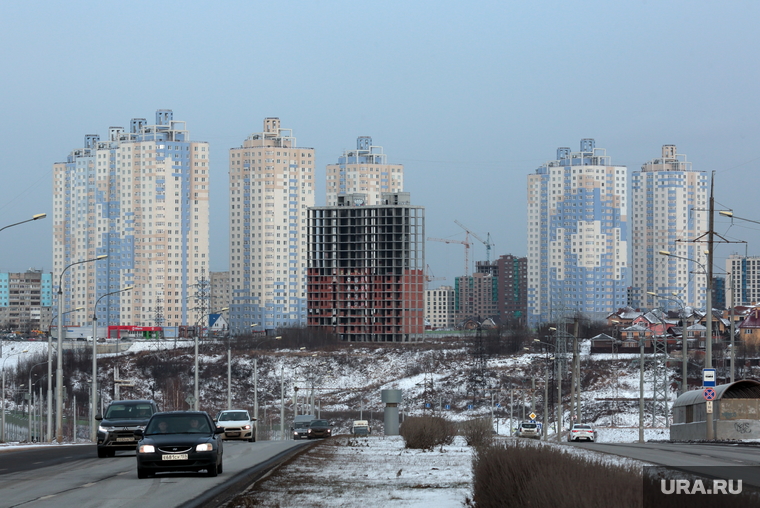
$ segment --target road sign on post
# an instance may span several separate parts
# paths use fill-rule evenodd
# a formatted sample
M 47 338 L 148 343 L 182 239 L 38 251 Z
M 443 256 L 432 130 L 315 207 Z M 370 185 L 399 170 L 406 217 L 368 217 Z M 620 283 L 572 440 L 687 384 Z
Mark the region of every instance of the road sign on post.
M 710 401 L 714 400 L 716 396 L 716 391 L 712 388 L 705 388 L 703 392 L 703 393 L 705 400 Z
M 716 387 L 716 369 L 712 368 L 703 369 L 703 387 Z

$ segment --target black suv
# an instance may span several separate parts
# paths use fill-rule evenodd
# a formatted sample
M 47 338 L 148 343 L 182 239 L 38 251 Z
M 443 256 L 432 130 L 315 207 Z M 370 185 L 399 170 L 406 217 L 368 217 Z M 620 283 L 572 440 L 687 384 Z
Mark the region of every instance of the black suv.
M 100 458 L 115 456 L 116 450 L 135 450 L 138 441 L 134 434 L 135 430 L 144 428 L 153 414 L 159 411 L 156 404 L 153 400 L 123 400 L 111 402 L 106 410 L 105 415 L 96 414 L 96 419 L 100 422 L 97 434 L 97 453 Z

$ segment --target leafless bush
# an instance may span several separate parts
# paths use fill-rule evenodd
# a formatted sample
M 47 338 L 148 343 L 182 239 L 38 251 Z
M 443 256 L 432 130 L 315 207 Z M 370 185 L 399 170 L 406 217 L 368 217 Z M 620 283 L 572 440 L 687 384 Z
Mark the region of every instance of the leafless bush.
M 477 508 L 521 506 L 561 508 L 570 507 L 614 507 L 622 508 L 642 506 L 643 495 L 641 470 L 635 467 L 616 466 L 578 456 L 549 446 L 514 443 L 478 448 L 473 461 L 473 496 Z
M 436 416 L 423 416 L 421 417 L 412 417 L 406 418 L 399 431 L 405 442 L 405 447 L 415 449 L 432 450 L 435 446 L 451 444 L 456 434 L 456 428 L 454 424 L 445 418 Z
M 465 439 L 468 445 L 476 447 L 491 445 L 493 436 L 493 428 L 491 418 L 481 418 L 478 419 L 466 421 L 460 424 L 460 433 Z

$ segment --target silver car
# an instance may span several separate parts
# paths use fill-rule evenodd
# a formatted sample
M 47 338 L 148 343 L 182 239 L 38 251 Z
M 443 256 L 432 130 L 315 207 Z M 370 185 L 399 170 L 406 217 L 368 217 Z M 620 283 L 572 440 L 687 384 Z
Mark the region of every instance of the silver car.
M 256 437 L 255 432 L 254 421 L 250 416 L 247 410 L 224 410 L 219 412 L 215 420 L 216 426 L 220 428 L 224 429 L 223 439 L 228 440 L 246 440 L 250 442 L 254 442 Z
M 570 430 L 568 434 L 568 442 L 583 440 L 587 440 L 591 442 L 596 442 L 597 433 L 590 424 L 574 424 Z
M 531 438 L 536 439 L 540 439 L 540 432 L 537 423 L 533 422 L 522 422 L 518 427 L 516 434 L 517 437 Z

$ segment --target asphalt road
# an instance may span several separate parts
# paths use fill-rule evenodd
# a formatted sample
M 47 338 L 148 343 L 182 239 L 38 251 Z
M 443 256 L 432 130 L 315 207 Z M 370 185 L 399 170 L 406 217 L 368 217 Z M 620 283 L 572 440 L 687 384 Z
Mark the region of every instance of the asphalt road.
M 285 459 L 309 443 L 291 440 L 287 441 L 262 441 L 254 443 L 226 441 L 224 448 L 224 472 L 214 479 L 198 473 L 161 474 L 154 478 L 137 480 L 135 452 L 118 452 L 115 458 L 98 459 L 94 445 L 50 445 L 16 451 L 3 451 L 0 455 L 0 508 L 23 507 L 58 508 L 65 507 L 88 508 L 154 508 L 190 507 L 212 505 L 211 499 L 227 495 L 246 484 L 261 470 L 268 469 L 272 464 Z
M 706 468 L 714 468 L 718 471 L 723 468 L 744 466 L 741 471 L 734 469 L 745 483 L 753 486 L 760 487 L 760 447 L 751 445 L 734 444 L 682 443 L 598 443 L 576 442 L 569 445 L 630 458 L 683 471 L 703 474 Z

